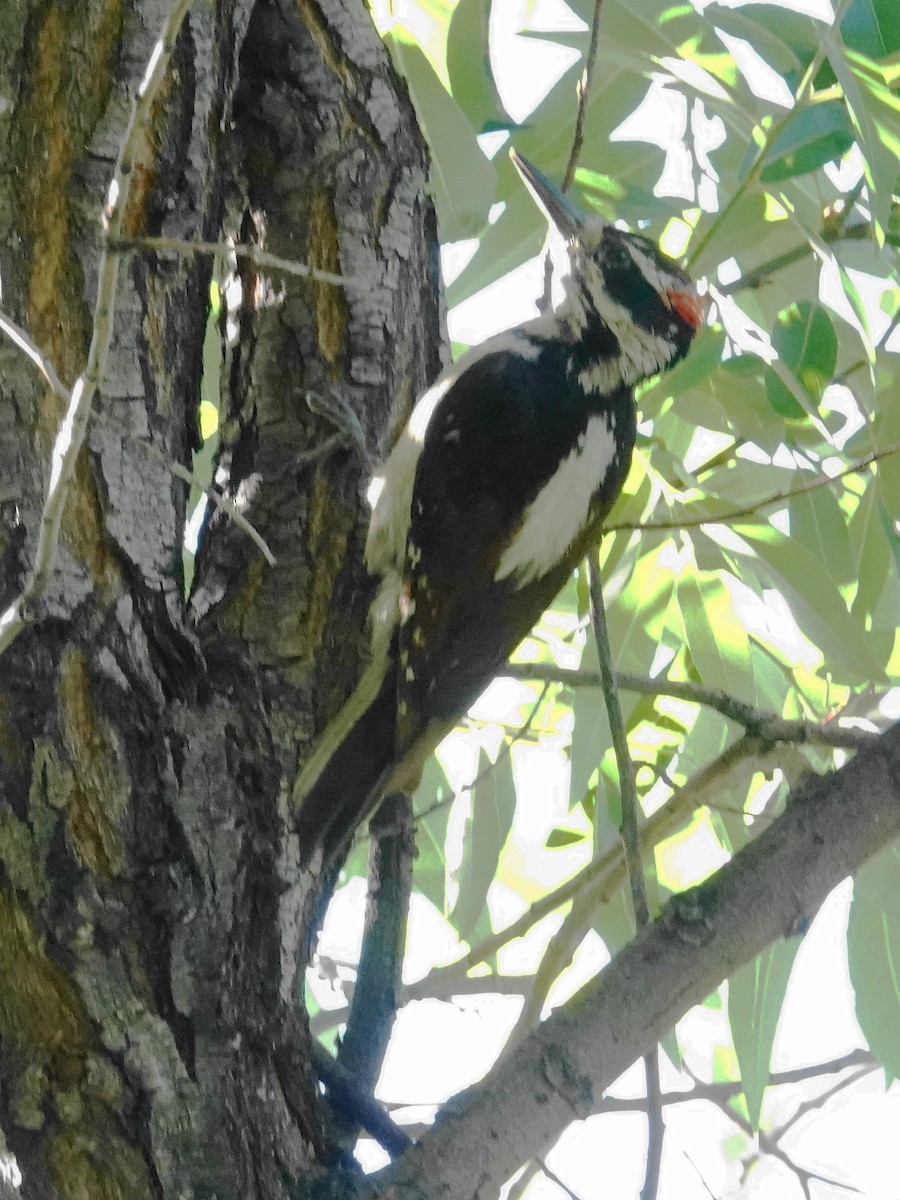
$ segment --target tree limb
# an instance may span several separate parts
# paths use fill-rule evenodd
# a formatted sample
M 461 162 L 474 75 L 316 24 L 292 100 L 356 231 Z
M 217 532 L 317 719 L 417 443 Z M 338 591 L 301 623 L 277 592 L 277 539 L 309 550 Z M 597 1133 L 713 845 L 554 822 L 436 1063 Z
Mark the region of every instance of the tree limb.
M 421 1200 L 450 1195 L 462 1200 L 494 1194 L 523 1161 L 543 1151 L 572 1121 L 590 1114 L 603 1090 L 731 972 L 780 937 L 788 936 L 812 915 L 839 882 L 900 833 L 900 725 L 895 725 L 842 769 L 823 776 L 808 776 L 795 790 L 784 814 L 703 886 L 680 895 L 567 1005 L 553 1013 L 510 1059 L 502 1062 L 482 1083 L 467 1091 L 403 1159 L 373 1177 L 368 1197 L 395 1197 L 414 1181 Z
M 857 750 L 873 741 L 879 735 L 865 730 L 796 719 L 786 719 L 744 703 L 724 692 L 693 682 L 639 676 L 620 671 L 615 677 L 620 689 L 647 695 L 669 696 L 713 708 L 754 735 L 771 742 L 811 743 L 849 750 Z M 574 670 L 549 664 L 509 663 L 501 674 L 517 679 L 545 683 L 557 683 L 569 686 L 602 687 L 602 677 L 598 672 L 582 669 Z

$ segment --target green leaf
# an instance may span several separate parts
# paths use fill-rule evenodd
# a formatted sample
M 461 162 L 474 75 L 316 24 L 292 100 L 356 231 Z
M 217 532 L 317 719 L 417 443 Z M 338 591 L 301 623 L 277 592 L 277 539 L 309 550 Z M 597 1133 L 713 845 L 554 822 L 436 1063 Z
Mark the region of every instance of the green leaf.
M 830 316 L 824 306 L 804 300 L 791 305 L 780 312 L 771 334 L 772 344 L 791 379 L 786 380 L 784 372 L 779 372 L 776 366 L 770 366 L 765 375 L 767 397 L 774 410 L 785 417 L 802 418 L 806 410 L 798 396 L 796 386 L 788 387 L 789 382 L 795 381 L 816 407 L 819 403 L 825 388 L 833 378 L 837 356 L 837 339 Z
M 738 439 L 747 439 L 772 455 L 785 438 L 784 421 L 766 401 L 764 380 L 767 364 L 756 355 L 745 353 L 724 361 L 710 377 L 708 383 L 729 421 L 732 432 Z
M 879 516 L 880 496 L 877 482 L 870 482 L 850 523 L 848 532 L 851 545 L 858 587 L 851 611 L 856 620 L 862 620 L 874 614 L 887 580 L 891 558 L 889 542 Z
M 726 339 L 724 330 L 720 325 L 702 329 L 694 340 L 690 355 L 671 370 L 657 376 L 635 397 L 643 415 L 654 415 L 659 409 L 660 404 L 667 398 L 677 396 L 701 383 L 721 361 Z
M 844 95 L 857 135 L 865 166 L 876 239 L 881 241 L 889 220 L 893 195 L 900 165 L 900 103 L 886 85 L 876 63 L 845 47 L 836 31 L 823 31 L 823 43 L 828 51 L 828 56 Z
M 482 776 L 471 795 L 471 813 L 466 829 L 464 858 L 458 874 L 459 892 L 452 919 L 461 938 L 465 938 L 472 932 L 485 908 L 488 891 L 493 880 L 502 850 L 510 830 L 515 812 L 516 799 L 510 754 L 503 748 L 493 765 L 482 750 L 479 757 L 477 777 Z
M 545 844 L 547 849 L 557 849 L 569 847 L 576 844 L 580 844 L 587 840 L 587 834 L 582 830 L 560 827 L 556 827 L 548 836 Z
M 488 126 L 497 126 L 508 122 L 508 115 L 503 107 L 495 82 L 490 60 L 489 23 L 491 0 L 459 0 L 451 18 L 447 38 L 447 68 L 453 96 L 475 130 L 480 133 Z
M 855 561 L 847 528 L 846 519 L 834 494 L 828 486 L 791 496 L 789 507 L 791 539 L 807 548 L 838 585 L 847 585 L 855 579 Z
M 683 620 L 688 648 L 695 668 L 703 683 L 749 701 L 753 699 L 755 694 L 748 636 L 736 613 L 729 593 L 718 576 L 689 570 L 679 576 L 676 583 L 676 596 Z
M 761 178 L 765 182 L 774 182 L 816 170 L 828 162 L 840 159 L 852 145 L 855 139 L 853 126 L 843 103 L 837 99 L 826 103 L 797 107 L 766 153 Z
M 770 526 L 742 526 L 735 526 L 735 531 L 752 545 L 758 557 L 771 572 L 773 585 L 784 595 L 798 624 L 805 635 L 825 656 L 825 668 L 839 683 L 858 684 L 884 679 L 884 664 L 873 656 L 864 633 L 851 616 L 835 584 L 815 557 L 803 547 Z
M 841 33 L 846 44 L 856 51 L 873 59 L 880 59 L 900 51 L 900 9 L 895 0 L 854 0 L 848 9 L 841 23 Z
M 441 912 L 445 911 L 446 862 L 445 842 L 453 792 L 436 755 L 432 754 L 426 763 L 419 786 L 413 799 L 415 814 L 426 814 L 417 817 L 417 854 L 414 867 L 414 884 L 435 906 Z
M 716 28 L 750 43 L 753 48 L 773 70 L 787 79 L 798 78 L 812 53 L 806 36 L 807 26 L 798 15 L 782 9 L 778 9 L 779 19 L 783 24 L 776 33 L 760 18 L 763 10 L 772 6 L 761 6 L 750 9 L 730 9 L 719 3 L 712 3 L 705 8 L 704 16 Z
M 768 1081 L 772 1048 L 782 1007 L 794 960 L 800 944 L 800 938 L 793 938 L 776 944 L 740 969 L 728 979 L 728 1012 L 734 1046 L 740 1068 L 741 1080 L 750 1122 L 758 1130 L 763 1097 Z
M 569 809 L 580 803 L 587 790 L 589 782 L 611 740 L 602 689 L 592 687 L 577 687 L 574 692 L 572 707 L 574 721 L 570 753 L 570 786 Z M 589 665 L 595 666 L 592 660 Z
M 847 940 L 850 977 L 856 1000 L 856 1015 L 869 1047 L 892 1077 L 900 1077 L 900 936 L 900 846 L 895 842 L 870 859 L 857 873 L 849 918 Z
M 442 238 L 447 241 L 477 236 L 485 225 L 496 192 L 496 169 L 481 151 L 474 129 L 457 103 L 444 87 L 424 53 L 400 28 L 384 38 L 392 48 L 409 87 L 420 125 L 431 151 L 432 165 L 431 178 Z M 459 180 L 465 180 L 465 187 L 459 186 Z
M 598 209 L 609 219 L 615 219 L 621 211 L 627 211 L 632 224 L 643 216 L 661 218 L 681 217 L 683 206 L 670 197 L 659 197 L 651 190 L 605 174 L 579 167 L 576 171 L 574 181 L 574 193 L 585 209 Z

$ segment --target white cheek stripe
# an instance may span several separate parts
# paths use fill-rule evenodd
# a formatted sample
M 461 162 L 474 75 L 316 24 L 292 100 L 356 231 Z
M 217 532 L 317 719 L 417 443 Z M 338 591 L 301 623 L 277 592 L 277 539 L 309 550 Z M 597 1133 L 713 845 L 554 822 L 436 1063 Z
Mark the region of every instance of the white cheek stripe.
M 607 416 L 592 416 L 573 451 L 561 462 L 555 473 L 528 507 L 521 527 L 501 558 L 495 576 L 497 581 L 514 576 L 517 587 L 521 587 L 543 576 L 559 562 L 587 521 L 591 499 L 601 484 L 615 456 L 616 440 Z

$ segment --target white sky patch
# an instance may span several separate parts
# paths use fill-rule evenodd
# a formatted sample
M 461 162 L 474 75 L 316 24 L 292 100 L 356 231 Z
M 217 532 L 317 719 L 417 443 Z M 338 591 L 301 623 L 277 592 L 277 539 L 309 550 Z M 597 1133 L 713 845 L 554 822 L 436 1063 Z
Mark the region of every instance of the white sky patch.
M 587 28 L 561 0 L 506 0 L 501 4 L 492 4 L 490 16 L 490 46 L 491 66 L 501 99 L 513 121 L 523 121 L 539 104 L 572 63 L 581 57 L 575 49 L 520 35 L 525 30 L 537 32 L 543 29 L 557 31 L 567 30 L 578 31 Z
M 612 463 L 616 448 L 615 437 L 605 416 L 595 416 L 590 419 L 575 448 L 563 461 L 528 508 L 522 526 L 500 560 L 496 575 L 497 580 L 515 577 L 518 586 L 523 586 L 545 574 L 560 560 L 586 522 L 591 499 Z
M 448 330 L 452 340 L 470 345 L 474 345 L 511 326 L 521 324 L 537 315 L 536 298 L 540 295 L 543 280 L 542 257 L 538 256 L 505 275 L 488 287 L 454 307 L 448 315 Z
M 441 264 L 444 283 L 447 287 L 454 282 L 468 265 L 477 251 L 479 243 L 479 238 L 471 238 L 446 243 L 441 246 Z
M 731 443 L 733 439 L 730 435 L 716 431 L 699 427 L 695 430 L 684 459 L 685 468 L 690 472 L 694 471 L 720 450 Z
M 793 107 L 794 97 L 784 80 L 757 52 L 748 41 L 725 32 L 717 27 L 716 31 L 717 35 L 732 55 L 742 72 L 749 86 L 756 96 L 787 108 Z

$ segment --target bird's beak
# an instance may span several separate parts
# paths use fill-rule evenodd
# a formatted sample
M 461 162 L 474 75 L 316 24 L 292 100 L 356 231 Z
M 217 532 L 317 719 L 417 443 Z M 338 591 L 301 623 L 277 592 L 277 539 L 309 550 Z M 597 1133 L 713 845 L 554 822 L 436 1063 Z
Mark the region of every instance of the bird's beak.
M 513 148 L 510 148 L 510 158 L 540 208 L 544 211 L 551 222 L 567 240 L 579 237 L 585 226 L 585 214 L 566 195 L 560 188 Z

